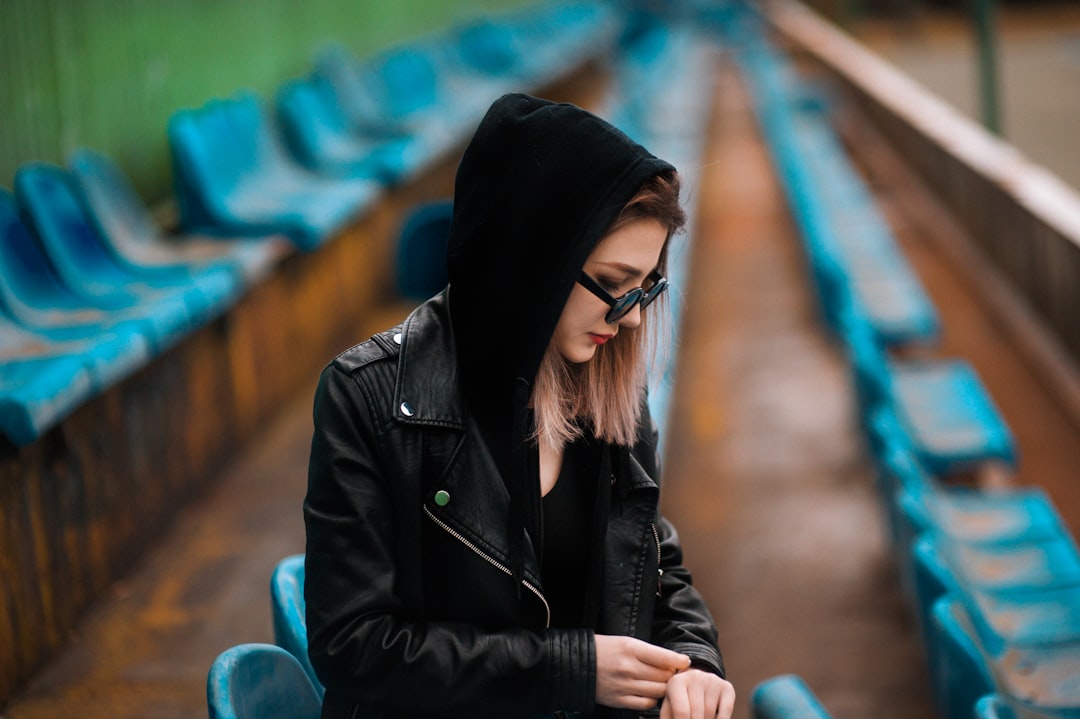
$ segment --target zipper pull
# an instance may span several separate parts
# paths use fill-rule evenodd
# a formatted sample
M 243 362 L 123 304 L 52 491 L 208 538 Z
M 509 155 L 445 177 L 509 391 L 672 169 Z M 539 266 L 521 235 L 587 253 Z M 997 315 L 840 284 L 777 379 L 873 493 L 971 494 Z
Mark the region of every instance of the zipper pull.
M 651 523 L 651 527 L 656 545 L 658 566 L 657 571 L 657 578 L 656 597 L 662 597 L 661 582 L 664 572 L 660 566 L 662 557 L 659 534 L 655 523 Z

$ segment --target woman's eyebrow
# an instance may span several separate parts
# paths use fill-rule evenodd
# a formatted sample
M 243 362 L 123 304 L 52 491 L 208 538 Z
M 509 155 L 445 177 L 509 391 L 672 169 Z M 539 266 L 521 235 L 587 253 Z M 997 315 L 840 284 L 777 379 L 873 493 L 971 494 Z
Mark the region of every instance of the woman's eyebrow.
M 628 275 L 628 278 L 644 277 L 647 273 L 639 268 L 620 262 L 606 262 L 600 261 L 597 264 L 620 271 Z

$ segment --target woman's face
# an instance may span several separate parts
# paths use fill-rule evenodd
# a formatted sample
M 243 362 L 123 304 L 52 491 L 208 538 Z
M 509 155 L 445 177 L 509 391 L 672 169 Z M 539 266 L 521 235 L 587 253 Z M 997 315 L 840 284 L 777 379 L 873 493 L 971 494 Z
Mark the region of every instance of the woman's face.
M 602 239 L 586 261 L 583 270 L 615 298 L 641 285 L 656 267 L 667 236 L 665 228 L 655 219 L 642 219 L 629 223 Z M 552 337 L 555 347 L 568 362 L 584 363 L 594 356 L 598 347 L 614 338 L 621 328 L 636 328 L 641 323 L 641 308 L 636 306 L 616 323 L 610 325 L 604 320 L 610 306 L 580 284 L 575 283 Z

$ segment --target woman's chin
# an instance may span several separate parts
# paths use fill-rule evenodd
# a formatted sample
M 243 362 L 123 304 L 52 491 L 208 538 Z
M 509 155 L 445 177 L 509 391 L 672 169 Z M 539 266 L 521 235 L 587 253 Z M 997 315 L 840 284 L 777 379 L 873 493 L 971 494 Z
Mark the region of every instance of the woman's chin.
M 596 354 L 598 348 L 595 344 L 590 346 L 574 347 L 571 351 L 562 353 L 565 360 L 574 364 L 581 364 L 590 361 Z

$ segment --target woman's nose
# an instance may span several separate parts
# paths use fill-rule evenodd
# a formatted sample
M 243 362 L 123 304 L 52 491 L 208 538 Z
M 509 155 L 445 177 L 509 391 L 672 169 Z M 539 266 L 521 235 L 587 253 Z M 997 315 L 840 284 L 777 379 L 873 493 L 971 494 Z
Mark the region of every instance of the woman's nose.
M 638 327 L 641 322 L 641 311 L 640 304 L 635 304 L 626 315 L 619 319 L 618 324 L 621 326 L 632 329 Z

